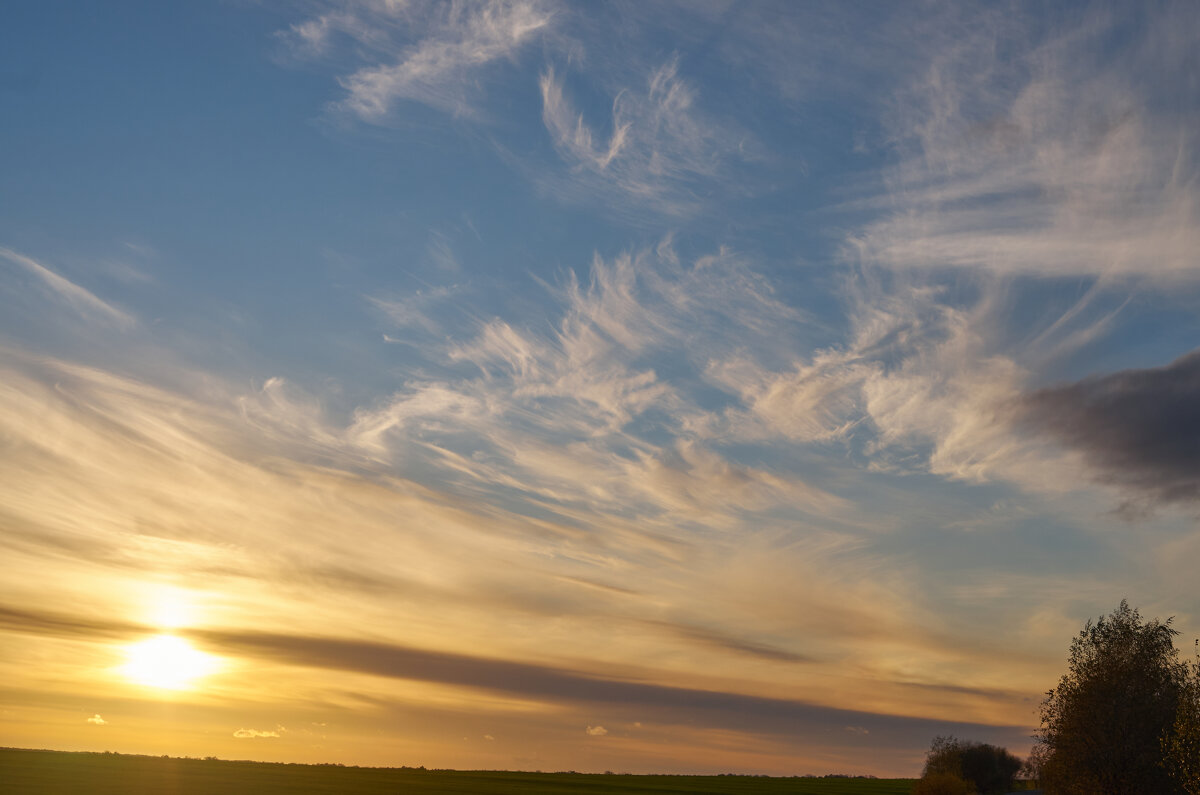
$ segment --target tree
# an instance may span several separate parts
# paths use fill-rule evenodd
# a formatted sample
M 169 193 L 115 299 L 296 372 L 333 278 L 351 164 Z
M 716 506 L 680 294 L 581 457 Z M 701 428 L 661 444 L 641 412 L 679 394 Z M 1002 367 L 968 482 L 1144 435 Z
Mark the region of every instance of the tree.
M 1161 738 L 1164 767 L 1171 776 L 1187 795 L 1200 795 L 1200 659 L 1193 666 L 1180 698 L 1175 720 L 1169 733 Z
M 1022 760 L 1002 748 L 988 744 L 971 741 L 961 741 L 952 736 L 947 737 L 939 736 L 934 738 L 926 760 L 918 792 L 950 792 L 956 787 L 955 780 L 963 782 L 969 792 L 976 792 L 986 795 L 1007 792 L 1013 788 L 1015 777 L 1022 767 Z
M 1171 619 L 1146 621 L 1124 599 L 1112 614 L 1087 623 L 1071 644 L 1067 671 L 1041 705 L 1042 784 L 1046 792 L 1056 795 L 1170 795 L 1187 792 L 1164 764 L 1163 744 L 1175 736 L 1175 724 L 1189 681 L 1188 666 L 1178 659 Z
M 1024 763 L 1018 775 L 1037 788 L 1044 778 L 1048 752 L 1047 746 L 1040 744 L 1035 744 L 1032 749 L 1029 756 Z

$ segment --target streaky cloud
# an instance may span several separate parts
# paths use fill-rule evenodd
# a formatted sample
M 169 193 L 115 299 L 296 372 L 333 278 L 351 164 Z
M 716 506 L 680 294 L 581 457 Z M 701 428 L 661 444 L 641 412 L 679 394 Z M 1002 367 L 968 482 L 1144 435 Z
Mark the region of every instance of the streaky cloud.
M 127 329 L 137 325 L 134 317 L 99 298 L 91 292 L 31 258 L 5 247 L 0 247 L 0 256 L 20 267 L 40 280 L 56 299 L 68 305 L 85 318 L 98 320 L 105 324 Z
M 384 123 L 399 100 L 419 102 L 458 116 L 473 117 L 481 115 L 476 103 L 480 77 L 497 62 L 512 58 L 552 21 L 555 12 L 551 6 L 529 0 L 481 0 L 477 2 L 394 4 L 351 2 L 292 26 L 287 37 L 300 57 L 322 56 L 332 47 L 336 33 L 351 38 L 368 64 L 337 80 L 346 94 L 335 106 L 367 123 Z
M 7 632 L 16 632 L 64 638 L 126 639 L 145 632 L 145 628 L 133 623 L 103 618 L 88 618 L 75 613 L 69 615 L 50 611 L 21 609 L 0 604 L 0 628 Z
M 387 643 L 265 633 L 209 630 L 192 634 L 224 653 L 290 664 L 459 686 L 537 700 L 631 710 L 638 715 L 650 710 L 659 722 L 700 723 L 725 729 L 818 737 L 834 728 L 849 724 L 866 727 L 876 736 L 896 740 L 915 732 L 955 731 L 980 736 L 1003 736 L 1017 742 L 1027 728 L 941 721 L 834 708 L 802 701 L 606 678 L 550 666 L 428 650 Z
M 541 77 L 540 82 L 543 104 L 543 120 L 555 144 L 563 154 L 579 166 L 598 171 L 604 171 L 621 150 L 632 123 L 620 118 L 620 95 L 614 100 L 612 132 L 607 146 L 596 148 L 593 143 L 593 132 L 585 123 L 583 116 L 572 108 L 564 97 L 562 84 L 551 67 Z
M 743 158 L 750 135 L 733 121 L 711 116 L 699 107 L 697 91 L 681 75 L 678 54 L 647 70 L 640 80 L 610 91 L 613 98 L 607 136 L 599 132 L 572 103 L 565 89 L 565 75 L 551 66 L 540 76 L 543 124 L 562 160 L 570 167 L 567 175 L 550 172 L 536 175 L 535 180 L 558 195 L 582 203 L 602 198 L 611 212 L 628 213 L 628 204 L 669 217 L 692 217 L 703 207 L 701 184 L 720 183 L 728 196 L 745 192 L 747 184 L 730 176 L 733 164 Z
M 773 661 L 796 664 L 810 663 L 816 660 L 812 657 L 762 643 L 757 643 L 723 632 L 717 631 L 701 626 L 685 624 L 675 624 L 667 621 L 651 622 L 650 626 L 675 633 L 686 639 L 700 644 L 757 658 Z
M 1169 285 L 1193 281 L 1200 272 L 1200 200 L 1194 118 L 1177 110 L 1191 105 L 1182 81 L 1171 78 L 1190 66 L 1174 43 L 1181 36 L 1200 36 L 1200 17 L 1178 5 L 1135 22 L 1127 11 L 1087 8 L 1082 23 L 1068 30 L 1043 33 L 1032 47 L 1028 20 L 991 13 L 989 25 L 975 25 L 957 45 L 934 48 L 925 76 L 899 95 L 890 123 L 899 158 L 885 176 L 885 191 L 870 203 L 884 214 L 848 238 L 850 256 L 885 267 L 924 270 L 952 268 L 1031 276 L 1082 275 Z M 1014 56 L 998 57 L 1012 47 Z

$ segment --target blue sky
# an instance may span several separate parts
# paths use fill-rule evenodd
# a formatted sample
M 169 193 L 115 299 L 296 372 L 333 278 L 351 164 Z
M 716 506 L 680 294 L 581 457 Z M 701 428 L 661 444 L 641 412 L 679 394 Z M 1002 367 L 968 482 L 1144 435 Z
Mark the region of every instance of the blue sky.
M 1190 4 L 558 3 L 317 1 L 302 3 L 13 3 L 0 30 L 0 483 L 0 541 L 12 562 L 0 576 L 3 744 L 313 761 L 493 768 L 914 775 L 932 736 L 952 732 L 1026 751 L 1040 695 L 1058 679 L 1071 635 L 1123 598 L 1197 636 L 1200 281 L 1196 130 L 1200 15 Z M 176 635 L 208 661 L 184 687 L 128 674 L 153 633 Z

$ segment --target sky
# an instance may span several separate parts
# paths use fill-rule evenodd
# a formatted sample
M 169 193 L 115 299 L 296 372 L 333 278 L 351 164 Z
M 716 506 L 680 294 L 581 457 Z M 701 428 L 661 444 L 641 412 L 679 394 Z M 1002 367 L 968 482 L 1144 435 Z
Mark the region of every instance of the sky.
M 1190 2 L 608 2 L 342 0 L 82 3 L 14 0 L 0 17 L 0 745 L 267 760 L 481 769 L 916 776 L 933 736 L 951 734 L 1027 753 L 1043 695 L 1063 675 L 1071 637 L 1126 598 L 1147 617 L 1173 617 L 1185 656 L 1200 630 L 1200 217 L 1200 7 Z

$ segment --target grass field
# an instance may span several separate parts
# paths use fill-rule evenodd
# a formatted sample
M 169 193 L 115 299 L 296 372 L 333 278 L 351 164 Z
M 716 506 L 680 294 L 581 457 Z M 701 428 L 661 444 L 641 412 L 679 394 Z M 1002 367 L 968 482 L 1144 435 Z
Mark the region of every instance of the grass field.
M 350 795 L 381 793 L 531 793 L 535 795 L 578 793 L 667 793 L 843 795 L 911 795 L 913 779 L 849 779 L 769 778 L 742 776 L 653 776 L 598 774 L 420 770 L 409 768 L 367 768 L 154 757 L 117 754 L 0 749 L 0 793 L 177 793 L 183 795 L 219 793 L 343 793 Z

